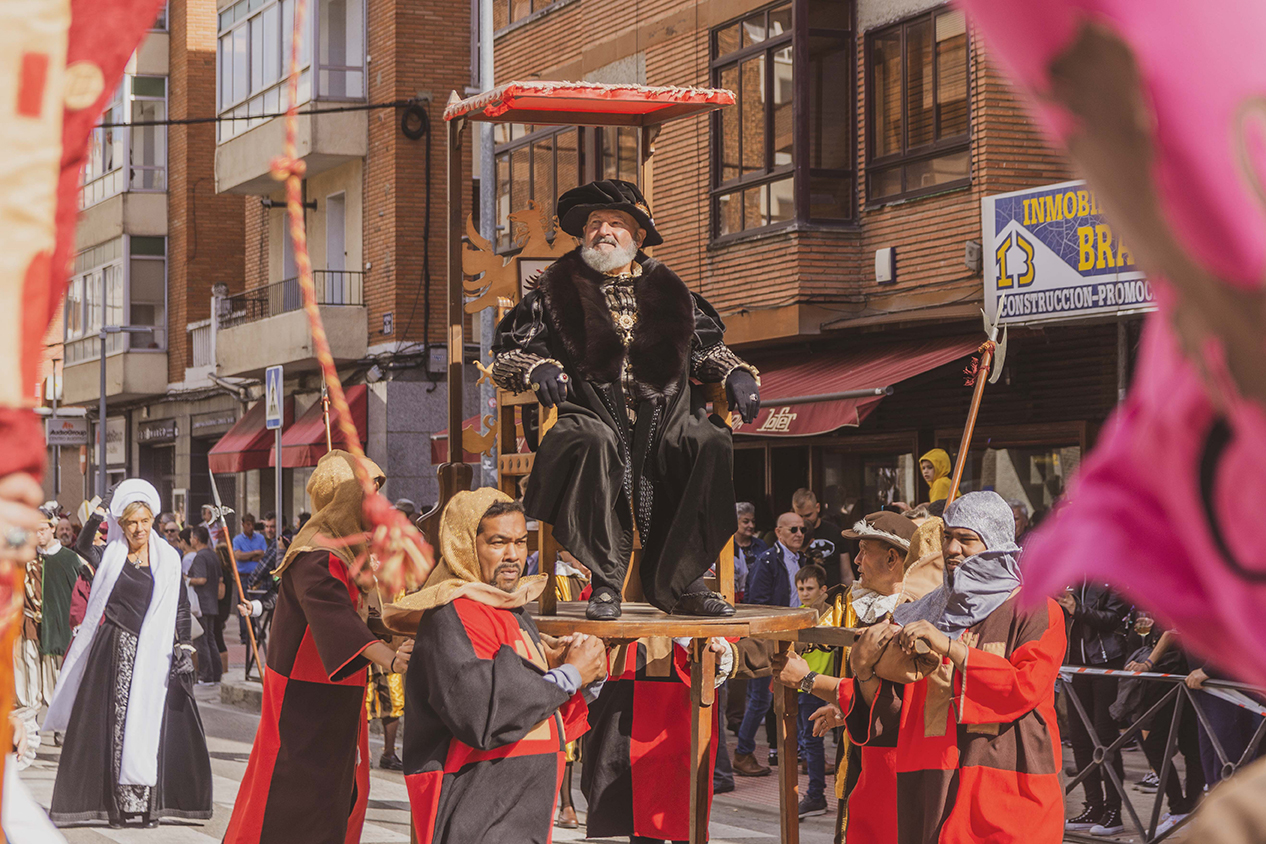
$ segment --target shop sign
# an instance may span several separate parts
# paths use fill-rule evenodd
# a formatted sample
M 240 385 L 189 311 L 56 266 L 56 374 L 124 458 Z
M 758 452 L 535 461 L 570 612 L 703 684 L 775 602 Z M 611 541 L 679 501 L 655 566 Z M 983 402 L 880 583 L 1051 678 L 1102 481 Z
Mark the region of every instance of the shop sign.
M 105 424 L 106 460 L 107 466 L 121 466 L 126 464 L 127 460 L 126 437 L 126 419 L 122 417 L 108 417 Z
M 219 410 L 190 416 L 191 437 L 202 437 L 225 433 L 236 423 L 238 417 L 236 411 L 232 409 Z
M 138 439 L 140 443 L 145 444 L 165 443 L 174 442 L 178 434 L 176 419 L 153 420 L 142 422 L 138 425 Z
M 88 420 L 84 417 L 50 417 L 45 420 L 46 434 L 46 442 L 48 446 L 82 446 L 88 444 Z
M 991 323 L 1000 314 L 1000 324 L 1020 324 L 1108 315 L 1120 315 L 1154 310 L 1154 290 L 1137 266 L 1130 247 L 1104 218 L 1096 196 L 1082 181 L 1073 181 L 991 196 L 982 200 L 985 311 Z

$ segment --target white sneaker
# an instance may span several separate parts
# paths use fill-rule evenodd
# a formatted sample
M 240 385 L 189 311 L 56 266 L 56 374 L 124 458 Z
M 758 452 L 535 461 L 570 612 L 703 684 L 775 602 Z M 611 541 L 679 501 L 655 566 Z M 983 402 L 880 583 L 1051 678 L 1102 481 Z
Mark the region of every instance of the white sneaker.
M 1105 811 L 1100 823 L 1092 827 L 1089 831 L 1089 835 L 1100 836 L 1109 836 L 1121 833 L 1124 829 L 1121 812 L 1117 809 L 1113 809 Z
M 1163 816 L 1162 822 L 1158 826 L 1156 832 L 1157 837 L 1161 836 L 1169 831 L 1187 817 L 1187 813 L 1177 814 L 1172 814 L 1168 813 Z

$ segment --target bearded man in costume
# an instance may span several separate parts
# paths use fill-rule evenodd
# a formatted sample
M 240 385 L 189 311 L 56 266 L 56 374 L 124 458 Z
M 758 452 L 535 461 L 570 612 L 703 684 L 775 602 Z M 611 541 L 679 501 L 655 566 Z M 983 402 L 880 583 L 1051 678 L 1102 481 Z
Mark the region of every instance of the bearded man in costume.
M 225 844 L 353 844 L 360 841 L 368 799 L 369 773 L 368 734 L 364 708 L 368 666 L 371 662 L 394 674 L 407 670 L 412 642 L 395 651 L 378 639 L 358 612 L 363 593 L 355 573 L 358 558 L 366 558 L 368 522 L 363 511 L 363 489 L 354 472 L 357 459 L 381 488 L 385 474 L 370 461 L 336 449 L 321 458 L 306 487 L 316 512 L 295 538 L 276 572 L 279 588 L 263 680 L 262 717 L 224 840 Z
M 534 390 L 545 407 L 559 406 L 558 422 L 541 441 L 523 501 L 528 515 L 552 524 L 555 538 L 593 572 L 593 588 L 586 615 L 597 620 L 617 619 L 636 526 L 641 540 L 640 581 L 647 601 L 665 612 L 704 616 L 732 616 L 734 608 L 703 585 L 703 577 L 731 535 L 734 505 L 731 432 L 721 420 L 707 414 L 701 395 L 689 382 L 724 383 L 731 407 L 749 423 L 759 410 L 758 373 L 724 345 L 724 325 L 716 311 L 668 268 L 640 250 L 663 243 L 642 193 L 630 182 L 607 179 L 570 190 L 558 198 L 557 213 L 561 228 L 583 243 L 542 272 L 537 285 L 501 322 L 493 339 L 493 379 L 509 391 Z
M 546 585 L 544 576 L 522 577 L 528 534 L 522 506 L 497 489 L 487 488 L 457 493 L 442 513 L 439 534 L 441 559 L 422 590 L 384 608 L 384 621 L 395 630 L 413 629 L 423 645 L 406 680 L 403 762 L 415 830 L 421 844 L 516 843 L 546 844 L 551 840 L 554 811 L 564 764 L 564 746 L 587 730 L 587 701 L 595 698 L 606 674 L 605 651 L 600 640 L 580 634 L 560 639 L 558 647 L 545 646 L 525 605 L 538 597 Z

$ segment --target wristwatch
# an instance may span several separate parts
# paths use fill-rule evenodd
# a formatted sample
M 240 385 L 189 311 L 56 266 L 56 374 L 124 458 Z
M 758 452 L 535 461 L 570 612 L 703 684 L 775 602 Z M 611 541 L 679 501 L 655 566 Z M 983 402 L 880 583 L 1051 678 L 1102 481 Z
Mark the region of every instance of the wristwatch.
M 810 671 L 802 678 L 798 686 L 799 691 L 808 694 L 812 693 L 815 678 L 818 676 L 818 672 Z

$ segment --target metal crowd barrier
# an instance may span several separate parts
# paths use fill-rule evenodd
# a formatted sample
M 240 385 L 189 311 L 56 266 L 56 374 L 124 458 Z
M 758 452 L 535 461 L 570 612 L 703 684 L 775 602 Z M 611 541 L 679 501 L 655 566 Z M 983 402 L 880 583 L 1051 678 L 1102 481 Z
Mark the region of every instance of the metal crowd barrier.
M 1122 799 L 1122 807 L 1146 844 L 1157 844 L 1190 822 L 1199 806 L 1163 834 L 1156 834 L 1165 797 L 1165 787 L 1170 776 L 1176 775 L 1173 762 L 1184 705 L 1190 705 L 1208 737 L 1222 767 L 1222 779 L 1227 778 L 1252 759 L 1266 732 L 1266 707 L 1244 692 L 1266 693 L 1263 689 L 1245 684 L 1221 680 L 1207 680 L 1198 691 L 1185 686 L 1186 675 L 1066 666 L 1060 669 L 1059 680 L 1069 701 L 1094 742 L 1093 761 L 1067 784 L 1064 792 L 1069 795 L 1094 768 L 1101 768 Z M 1110 745 L 1101 745 L 1091 718 L 1071 686 L 1071 678 L 1076 675 L 1112 676 L 1121 679 L 1139 679 L 1173 686 Z M 1111 753 L 1118 753 L 1140 733 L 1144 724 L 1172 700 L 1175 706 L 1170 721 L 1163 763 L 1148 825 L 1144 825 L 1130 801 L 1124 785 L 1111 765 L 1104 764 Z M 1231 761 L 1214 731 L 1194 691 L 1206 692 L 1262 716 L 1262 720 L 1240 758 Z M 1161 725 L 1153 724 L 1150 729 L 1160 729 Z

